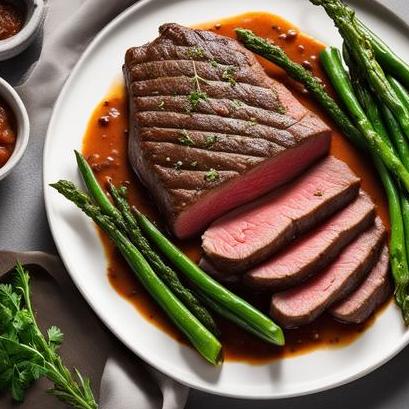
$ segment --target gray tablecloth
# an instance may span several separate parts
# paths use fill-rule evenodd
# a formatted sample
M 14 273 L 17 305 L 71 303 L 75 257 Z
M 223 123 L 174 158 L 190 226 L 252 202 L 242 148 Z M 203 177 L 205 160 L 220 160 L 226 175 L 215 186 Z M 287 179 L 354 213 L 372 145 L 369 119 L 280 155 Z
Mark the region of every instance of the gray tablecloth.
M 261 409 L 274 407 L 276 409 L 356 409 L 368 408 L 375 409 L 400 409 L 407 406 L 409 399 L 409 379 L 406 375 L 409 358 L 409 349 L 406 349 L 390 362 L 368 376 L 351 384 L 329 391 L 305 397 L 275 401 L 253 402 L 230 399 L 212 396 L 196 391 L 191 392 L 187 404 L 187 408 L 210 408 L 214 409 L 229 408 L 248 408 Z M 54 246 L 46 220 L 43 202 L 41 177 L 42 161 L 42 151 L 45 132 L 45 128 L 31 134 L 30 143 L 26 154 L 16 170 L 4 180 L 0 182 L 0 249 L 23 250 L 39 250 L 55 252 Z M 10 61 L 0 64 L 0 75 L 16 85 L 39 57 L 43 41 L 42 35 L 34 45 L 21 55 Z M 385 8 L 391 8 L 400 18 L 403 23 L 409 22 L 409 0 L 350 0 L 355 4 L 364 1 L 381 4 Z M 49 0 L 52 5 L 58 5 L 58 14 L 53 17 L 61 20 L 62 27 L 74 10 L 83 4 L 85 0 Z M 47 89 L 41 88 L 35 91 L 40 99 L 52 107 L 54 99 L 47 99 Z M 102 27 L 113 15 L 99 16 L 98 24 Z M 118 12 L 124 3 L 111 0 L 111 12 L 117 6 Z M 46 30 L 44 34 L 45 39 L 56 33 Z M 84 31 L 91 39 L 93 31 L 87 33 L 85 26 Z M 68 43 L 68 47 L 75 47 L 74 43 Z M 74 64 L 76 52 L 71 63 Z M 104 13 L 103 9 L 99 12 Z

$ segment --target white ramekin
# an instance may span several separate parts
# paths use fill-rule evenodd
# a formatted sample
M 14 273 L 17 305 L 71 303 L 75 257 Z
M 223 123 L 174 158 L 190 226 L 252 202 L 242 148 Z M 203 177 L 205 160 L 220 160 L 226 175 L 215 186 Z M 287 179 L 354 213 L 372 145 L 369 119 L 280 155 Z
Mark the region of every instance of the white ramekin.
M 20 53 L 28 47 L 35 38 L 41 28 L 44 21 L 45 10 L 44 1 L 42 0 L 18 0 L 20 1 L 24 1 L 26 10 L 26 18 L 25 23 L 21 31 L 20 31 L 15 35 L 9 38 L 0 41 L 0 61 L 2 61 L 11 58 Z
M 26 149 L 29 138 L 30 126 L 27 111 L 20 97 L 10 84 L 7 83 L 4 79 L 0 78 L 0 96 L 8 105 L 15 115 L 17 128 L 16 143 L 13 153 L 3 167 L 0 167 L 0 180 L 9 174 L 11 170 L 15 167 L 22 157 Z

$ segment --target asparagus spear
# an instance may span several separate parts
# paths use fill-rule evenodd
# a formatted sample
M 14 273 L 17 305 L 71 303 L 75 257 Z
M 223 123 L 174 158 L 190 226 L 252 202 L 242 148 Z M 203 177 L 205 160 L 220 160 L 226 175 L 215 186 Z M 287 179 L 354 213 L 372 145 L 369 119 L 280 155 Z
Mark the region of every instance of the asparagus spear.
M 394 53 L 382 40 L 367 27 L 358 19 L 356 19 L 357 24 L 362 33 L 364 33 L 370 41 L 376 58 L 379 62 L 383 69 L 397 78 L 402 81 L 405 86 L 409 88 L 409 65 Z
M 212 317 L 206 309 L 201 304 L 189 289 L 182 284 L 176 272 L 163 262 L 159 255 L 152 249 L 149 243 L 142 233 L 132 213 L 126 198 L 126 188 L 124 187 L 117 189 L 114 185 L 110 184 L 110 192 L 118 209 L 120 210 L 126 225 L 128 234 L 132 241 L 165 283 L 170 289 L 206 327 L 215 335 L 220 335 L 217 327 Z
M 372 90 L 383 100 L 395 115 L 406 137 L 409 139 L 409 110 L 405 105 L 401 103 L 394 90 L 389 83 L 381 67 L 375 58 L 370 42 L 364 32 L 361 31 L 357 22 L 354 11 L 343 3 L 341 0 L 310 0 L 313 4 L 323 6 L 329 17 L 333 20 L 350 51 L 361 72 L 364 73 Z
M 401 103 L 405 105 L 408 110 L 409 108 L 409 95 L 406 89 L 402 85 L 401 83 L 394 78 L 388 74 L 387 78 L 390 84 L 394 90 Z
M 348 111 L 367 142 L 367 146 L 373 157 L 379 157 L 391 173 L 395 175 L 402 183 L 406 190 L 409 191 L 409 187 L 407 178 L 409 172 L 395 153 L 390 145 L 376 132 L 356 98 L 348 76 L 342 65 L 341 57 L 338 49 L 332 47 L 328 47 L 321 52 L 320 57 L 323 66 L 332 83 L 339 97 Z
M 272 343 L 279 345 L 284 345 L 284 336 L 280 327 L 263 314 L 248 303 L 225 288 L 205 273 L 170 241 L 151 223 L 147 217 L 146 217 L 135 209 L 137 221 L 146 235 L 156 246 L 197 288 L 206 297 L 210 299 L 220 307 L 218 311 L 223 314 L 223 311 L 227 310 L 225 315 L 227 319 L 233 314 L 238 317 L 236 323 L 245 323 L 247 327 L 252 327 L 253 333 L 257 334 L 262 338 Z
M 395 284 L 395 295 L 397 303 L 400 306 L 405 323 L 409 325 L 409 310 L 408 295 L 409 273 L 407 254 L 407 250 L 405 244 L 405 233 L 404 224 L 408 223 L 409 219 L 403 217 L 403 206 L 409 205 L 406 201 L 405 197 L 401 195 L 396 185 L 383 164 L 376 155 L 373 155 L 373 162 L 380 176 L 387 196 L 391 227 L 390 244 L 390 255 L 391 269 Z M 363 85 L 351 58 L 348 54 L 348 52 L 344 47 L 344 54 L 354 80 L 352 87 L 348 76 L 343 67 L 339 56 L 339 52 L 329 52 L 326 49 L 321 56 L 325 61 L 324 68 L 333 67 L 327 73 L 332 81 L 335 81 L 332 72 L 342 73 L 335 78 L 338 82 L 337 88 L 348 88 L 349 100 L 344 100 L 345 103 L 354 103 L 357 111 L 364 109 L 372 126 L 385 143 L 393 149 L 392 144 L 382 120 L 379 110 L 371 95 Z M 354 89 L 359 100 L 357 101 L 354 94 Z
M 132 214 L 127 201 L 114 186 L 110 183 L 110 192 L 117 206 L 113 205 L 99 184 L 90 166 L 81 153 L 75 151 L 77 163 L 84 182 L 92 197 L 99 206 L 104 214 L 110 216 L 120 230 L 126 235 L 128 235 L 131 241 L 148 261 L 155 271 L 169 288 L 182 302 L 213 334 L 218 335 L 219 332 L 213 319 L 209 313 L 201 304 L 188 288 L 181 283 L 176 272 L 166 265 L 155 251 L 151 247 L 149 243 L 143 235 Z M 124 186 L 121 190 L 123 194 Z
M 321 82 L 306 69 L 301 65 L 294 62 L 288 57 L 284 50 L 262 38 L 257 36 L 250 30 L 238 28 L 235 31 L 239 39 L 247 48 L 279 66 L 284 69 L 289 76 L 295 80 L 301 82 L 314 98 L 325 109 L 327 113 L 334 121 L 345 135 L 351 139 L 353 143 L 363 148 L 361 133 L 351 122 L 335 101 L 325 90 Z
M 202 325 L 199 321 L 164 284 L 155 273 L 139 251 L 116 226 L 111 217 L 103 214 L 99 207 L 95 206 L 88 195 L 78 190 L 74 184 L 68 181 L 61 180 L 51 186 L 69 200 L 75 204 L 86 214 L 93 219 L 96 224 L 104 230 L 115 244 L 137 277 L 151 295 L 167 314 L 177 327 L 183 332 L 200 354 L 208 361 L 213 364 L 220 364 L 222 357 L 222 348 L 220 343 L 208 329 Z

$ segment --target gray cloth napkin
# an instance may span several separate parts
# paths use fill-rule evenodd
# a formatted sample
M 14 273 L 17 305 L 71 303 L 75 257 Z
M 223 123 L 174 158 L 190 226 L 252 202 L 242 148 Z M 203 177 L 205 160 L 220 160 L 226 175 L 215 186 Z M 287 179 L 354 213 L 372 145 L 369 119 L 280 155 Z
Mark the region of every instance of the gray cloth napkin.
M 30 272 L 32 283 L 32 294 L 34 306 L 40 325 L 43 330 L 55 324 L 63 330 L 65 340 L 61 350 L 62 357 L 69 368 L 78 368 L 82 374 L 90 378 L 94 393 L 100 404 L 100 409 L 176 409 L 183 408 L 187 400 L 188 389 L 147 366 L 117 341 L 94 314 L 73 284 L 59 258 L 42 252 L 25 252 L 19 253 L 3 251 L 0 254 L 0 279 L 7 279 L 6 273 L 13 269 L 17 259 L 21 261 Z M 23 404 L 18 406 L 22 409 L 61 409 L 67 407 L 44 392 L 51 385 L 45 380 L 41 380 L 30 389 Z M 0 408 L 7 409 L 15 407 L 7 393 L 0 396 Z
M 38 161 L 41 156 L 48 123 L 53 106 L 61 88 L 82 52 L 97 33 L 118 14 L 134 2 L 133 0 L 50 0 L 47 5 L 47 15 L 44 28 L 41 53 L 38 60 L 28 72 L 24 83 L 17 88 L 27 108 L 31 123 L 30 143 L 24 161 Z M 175 409 L 183 408 L 187 399 L 188 389 L 149 368 L 150 376 L 143 364 L 135 357 L 129 355 L 117 342 L 116 347 L 109 356 L 98 356 L 106 363 L 101 382 L 100 407 L 104 409 L 149 409 L 158 408 Z M 13 228 L 22 229 L 25 233 L 21 238 L 29 238 L 32 243 L 37 235 L 49 231 L 45 225 L 38 226 L 38 222 L 44 223 L 42 191 L 38 188 L 29 202 L 20 203 L 18 199 L 22 184 L 41 180 L 41 167 L 32 162 L 27 168 L 24 180 L 12 180 L 13 173 L 0 188 L 0 195 L 5 201 L 13 199 L 15 206 L 4 206 L 13 210 L 13 218 L 20 214 L 25 215 L 25 220 L 17 220 Z M 55 265 L 59 265 L 60 276 L 67 274 L 59 262 L 54 259 L 54 265 L 50 265 L 50 257 L 43 253 L 34 255 L 18 254 L 22 261 L 41 265 L 53 275 Z M 47 408 L 43 402 L 48 398 L 38 394 L 38 402 L 23 405 L 28 408 Z M 0 263 L 9 266 L 3 259 L 8 257 L 0 252 Z M 101 346 L 101 340 L 92 335 L 95 345 Z M 159 387 L 162 394 L 162 398 L 153 392 Z M 55 319 L 59 318 L 60 310 L 55 311 Z M 83 320 L 82 313 L 76 316 L 77 320 Z M 88 357 L 83 355 L 82 360 L 87 363 Z M 1 230 L 3 235 L 8 234 L 7 230 Z M 9 215 L 2 214 L 3 221 Z M 75 293 L 79 300 L 80 295 Z

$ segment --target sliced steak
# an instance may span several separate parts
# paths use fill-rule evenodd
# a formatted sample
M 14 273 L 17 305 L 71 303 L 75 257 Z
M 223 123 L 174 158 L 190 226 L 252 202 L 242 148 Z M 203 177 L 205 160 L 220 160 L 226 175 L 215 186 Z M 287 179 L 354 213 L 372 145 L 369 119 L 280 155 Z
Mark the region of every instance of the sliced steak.
M 299 286 L 273 295 L 271 303 L 271 315 L 286 328 L 295 327 L 310 323 L 333 304 L 349 295 L 360 284 L 379 258 L 380 248 L 384 242 L 385 234 L 385 229 L 379 217 L 377 217 L 373 226 L 348 245 L 336 260 L 325 270 Z
M 392 292 L 392 288 L 389 276 L 389 255 L 388 246 L 384 245 L 380 258 L 364 282 L 350 295 L 345 299 L 333 307 L 330 312 L 336 319 L 348 323 L 360 323 L 366 320 L 376 309 L 380 305 L 384 302 Z
M 330 130 L 317 116 L 303 107 L 285 87 L 268 76 L 253 54 L 244 48 L 235 40 L 209 32 L 188 28 L 175 24 L 166 24 L 160 27 L 160 36 L 149 44 L 129 49 L 126 54 L 124 72 L 130 102 L 129 153 L 131 164 L 150 191 L 176 236 L 183 238 L 201 232 L 209 223 L 229 210 L 257 198 L 299 174 L 316 159 L 326 154 L 329 148 Z
M 340 209 L 358 196 L 360 179 L 350 170 L 346 164 L 332 157 L 328 157 L 321 161 L 308 171 L 291 183 L 268 195 L 254 202 L 234 210 L 214 222 L 203 235 L 202 246 L 207 258 L 218 271 L 228 274 L 243 272 L 266 259 L 273 253 L 282 248 L 297 236 L 316 226 L 320 222 Z
M 241 276 L 236 274 L 229 274 L 225 272 L 222 273 L 217 270 L 206 257 L 202 257 L 199 263 L 199 266 L 207 273 L 217 280 L 217 281 L 225 283 L 233 283 L 240 282 L 241 280 Z
M 257 266 L 245 274 L 243 278 L 246 284 L 259 288 L 265 288 L 282 289 L 290 287 L 303 281 L 328 265 L 336 258 L 340 251 L 360 234 L 372 225 L 375 217 L 375 207 L 368 195 L 361 191 L 357 199 L 332 217 L 324 223 L 300 238 L 265 262 Z

